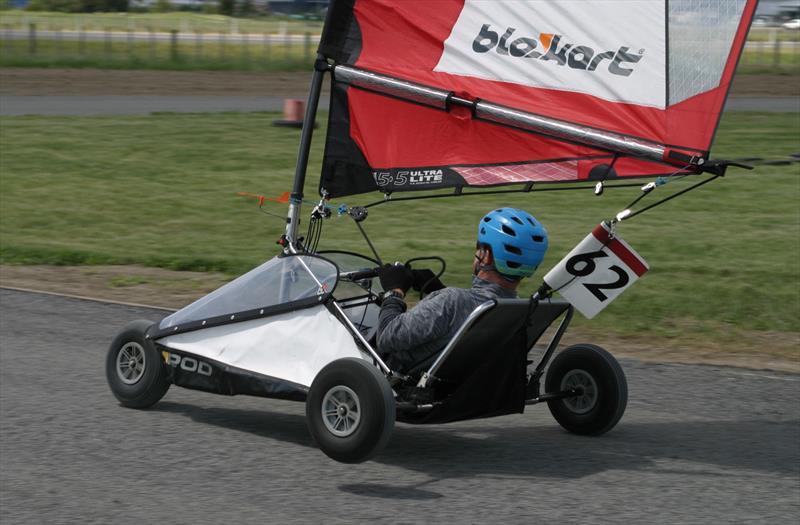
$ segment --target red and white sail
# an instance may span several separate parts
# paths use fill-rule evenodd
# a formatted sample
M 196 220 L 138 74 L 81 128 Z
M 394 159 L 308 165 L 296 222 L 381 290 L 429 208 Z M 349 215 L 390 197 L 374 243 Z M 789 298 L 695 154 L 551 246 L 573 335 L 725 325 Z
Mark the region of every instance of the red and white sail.
M 556 182 L 674 174 L 691 171 L 706 160 L 757 0 L 334 0 L 319 51 L 334 64 L 330 120 L 320 187 L 332 197 L 374 190 L 398 191 L 521 183 Z

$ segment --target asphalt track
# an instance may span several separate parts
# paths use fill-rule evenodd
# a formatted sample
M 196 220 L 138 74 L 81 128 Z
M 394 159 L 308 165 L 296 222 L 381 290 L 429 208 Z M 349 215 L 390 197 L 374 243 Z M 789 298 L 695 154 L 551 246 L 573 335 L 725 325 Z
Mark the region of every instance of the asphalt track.
M 546 407 L 532 407 L 527 414 L 438 426 L 398 425 L 386 450 L 372 462 L 353 466 L 336 464 L 315 448 L 306 430 L 303 404 L 244 397 L 223 397 L 173 387 L 154 409 L 142 411 L 120 408 L 106 386 L 103 355 L 117 329 L 135 318 L 159 319 L 165 313 L 154 310 L 0 289 L 0 520 L 4 523 L 490 523 L 794 523 L 800 512 L 800 376 L 704 366 L 662 365 L 623 361 L 630 385 L 630 405 L 618 428 L 601 438 L 568 435 L 555 424 Z
M 284 98 L 272 96 L 92 96 L 42 96 L 4 95 L 0 98 L 0 116 L 41 115 L 61 115 L 80 116 L 103 115 L 144 115 L 156 112 L 209 112 L 232 111 L 244 112 L 263 111 L 279 111 L 283 108 Z M 726 104 L 725 111 L 800 112 L 800 97 L 731 97 Z M 324 97 L 320 102 L 320 109 L 327 110 L 329 101 Z M 304 94 L 298 97 L 305 98 Z

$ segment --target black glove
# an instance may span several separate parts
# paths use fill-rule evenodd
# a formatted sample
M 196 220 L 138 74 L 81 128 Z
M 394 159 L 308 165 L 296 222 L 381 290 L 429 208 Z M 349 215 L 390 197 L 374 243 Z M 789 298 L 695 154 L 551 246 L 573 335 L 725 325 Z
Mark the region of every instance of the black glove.
M 436 276 L 433 271 L 426 269 L 419 270 L 412 270 L 413 282 L 412 286 L 414 290 L 419 291 L 426 294 L 445 288 L 445 286 Z
M 378 275 L 383 290 L 400 289 L 405 293 L 413 284 L 413 278 L 412 271 L 403 264 L 391 265 L 386 264 L 378 269 Z

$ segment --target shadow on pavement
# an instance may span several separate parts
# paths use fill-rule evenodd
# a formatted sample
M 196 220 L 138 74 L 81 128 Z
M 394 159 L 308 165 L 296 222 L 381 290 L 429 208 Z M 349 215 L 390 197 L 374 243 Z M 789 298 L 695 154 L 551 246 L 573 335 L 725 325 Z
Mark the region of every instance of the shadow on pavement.
M 786 474 L 797 474 L 800 469 L 800 420 L 686 421 L 643 423 L 622 421 L 616 429 L 602 437 L 587 437 L 568 434 L 555 424 L 544 426 L 508 426 L 509 418 L 526 416 L 520 415 L 500 418 L 494 428 L 491 419 L 481 420 L 477 426 L 466 423 L 424 426 L 398 424 L 388 445 L 375 461 L 436 475 L 450 471 L 468 475 L 487 474 L 510 474 L 568 478 L 580 477 L 610 469 L 628 469 L 652 466 L 653 460 L 666 459 L 681 460 L 699 464 L 756 470 Z M 310 447 L 315 447 L 306 427 L 305 416 L 264 410 L 244 410 L 225 408 L 202 408 L 182 403 L 161 402 L 153 410 L 183 414 L 200 423 L 232 428 L 268 438 Z
M 411 486 L 392 486 L 380 484 L 346 484 L 339 487 L 343 491 L 366 496 L 397 499 L 433 499 L 442 495 L 420 489 L 421 485 L 448 478 L 512 476 L 543 478 L 576 479 L 609 470 L 647 470 L 651 472 L 679 472 L 684 475 L 728 476 L 724 469 L 742 469 L 797 476 L 800 472 L 800 421 L 747 420 L 741 421 L 684 421 L 649 423 L 623 422 L 613 431 L 601 437 L 587 437 L 568 434 L 555 424 L 546 426 L 508 426 L 509 418 L 502 418 L 494 428 L 489 420 L 481 420 L 479 425 L 464 423 L 448 425 L 420 426 L 398 424 L 388 446 L 373 461 L 424 473 L 433 479 L 422 484 Z M 196 422 L 249 432 L 256 435 L 308 447 L 315 447 L 301 415 L 258 410 L 242 410 L 223 408 L 205 408 L 171 402 L 161 402 L 154 410 L 184 414 Z M 662 466 L 661 461 L 669 461 L 672 465 Z

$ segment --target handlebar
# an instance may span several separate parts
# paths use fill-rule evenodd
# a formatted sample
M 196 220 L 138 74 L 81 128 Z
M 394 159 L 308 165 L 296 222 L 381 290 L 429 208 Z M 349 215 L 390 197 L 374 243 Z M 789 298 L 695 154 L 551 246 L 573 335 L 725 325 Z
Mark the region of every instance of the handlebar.
M 376 267 L 376 268 L 346 272 L 340 274 L 340 279 L 344 280 L 353 281 L 357 281 L 365 279 L 369 279 L 374 278 L 378 276 L 378 271 L 380 267 Z

